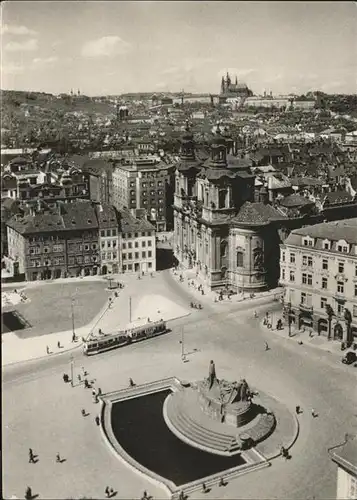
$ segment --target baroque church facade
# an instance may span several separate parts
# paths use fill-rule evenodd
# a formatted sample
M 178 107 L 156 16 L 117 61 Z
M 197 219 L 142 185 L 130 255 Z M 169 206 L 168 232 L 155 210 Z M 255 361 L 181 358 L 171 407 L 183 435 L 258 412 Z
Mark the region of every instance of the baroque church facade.
M 210 288 L 225 287 L 252 292 L 265 289 L 276 284 L 279 278 L 279 241 L 276 223 L 285 216 L 271 206 L 260 202 L 254 203 L 254 185 L 255 177 L 251 174 L 250 160 L 229 155 L 231 140 L 223 136 L 219 128 L 211 143 L 210 158 L 203 162 L 196 161 L 195 148 L 192 132 L 187 128 L 181 142 L 181 153 L 175 176 L 174 215 L 174 256 L 184 268 L 193 269 Z

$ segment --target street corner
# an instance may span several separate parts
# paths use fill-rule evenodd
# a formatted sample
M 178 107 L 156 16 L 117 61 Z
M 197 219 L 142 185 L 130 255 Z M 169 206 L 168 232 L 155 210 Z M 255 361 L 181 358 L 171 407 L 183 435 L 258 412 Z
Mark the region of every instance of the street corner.
M 138 302 L 133 309 L 133 319 L 150 318 L 150 320 L 157 320 L 162 319 L 167 321 L 190 315 L 190 311 L 164 296 L 152 294 L 153 295 L 146 295 L 138 299 Z

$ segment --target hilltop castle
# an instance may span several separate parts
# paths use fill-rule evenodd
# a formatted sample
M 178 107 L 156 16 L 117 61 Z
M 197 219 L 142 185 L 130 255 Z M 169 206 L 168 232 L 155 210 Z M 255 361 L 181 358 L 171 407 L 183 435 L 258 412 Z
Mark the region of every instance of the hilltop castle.
M 248 87 L 246 83 L 238 83 L 237 75 L 235 78 L 235 83 L 233 83 L 230 76 L 227 71 L 226 78 L 222 77 L 221 86 L 221 90 L 219 98 L 220 102 L 225 102 L 229 98 L 245 98 L 253 95 L 253 93 Z

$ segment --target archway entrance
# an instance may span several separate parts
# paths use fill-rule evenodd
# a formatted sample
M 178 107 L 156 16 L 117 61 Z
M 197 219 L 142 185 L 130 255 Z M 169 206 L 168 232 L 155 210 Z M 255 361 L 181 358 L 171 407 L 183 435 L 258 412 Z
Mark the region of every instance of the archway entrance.
M 105 265 L 103 265 L 101 270 L 101 274 L 104 275 L 106 275 L 108 273 L 107 266 Z
M 334 328 L 334 339 L 337 340 L 342 340 L 343 338 L 343 329 L 341 325 L 342 324 L 337 323 Z
M 319 319 L 318 322 L 318 334 L 320 335 L 321 333 L 328 332 L 328 321 L 325 319 Z

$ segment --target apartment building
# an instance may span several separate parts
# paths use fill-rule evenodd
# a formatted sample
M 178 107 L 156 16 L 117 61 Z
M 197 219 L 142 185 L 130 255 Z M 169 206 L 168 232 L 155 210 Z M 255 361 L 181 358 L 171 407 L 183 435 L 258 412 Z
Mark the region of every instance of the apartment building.
M 135 219 L 128 210 L 123 210 L 120 215 L 122 262 L 122 272 L 135 272 L 139 273 L 154 272 L 156 269 L 156 238 L 155 227 L 145 219 Z
M 118 213 L 113 206 L 102 204 L 98 204 L 97 207 L 98 226 L 99 232 L 99 237 L 101 268 L 101 275 L 120 273 L 121 269 L 120 234 L 118 220 Z
M 173 203 L 174 183 L 174 166 L 166 164 L 162 162 L 157 163 L 156 159 L 148 157 L 146 158 L 139 158 L 127 162 L 121 165 L 117 165 L 113 173 L 113 204 L 119 210 L 126 208 L 131 210 L 140 209 L 145 209 L 148 220 L 155 225 L 157 231 L 163 231 L 170 230 L 173 225 L 173 211 L 172 207 Z
M 290 234 L 280 247 L 280 282 L 284 287 L 284 316 L 300 328 L 305 325 L 330 338 L 350 342 L 357 337 L 357 218 L 313 225 L 294 230 Z

